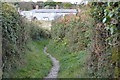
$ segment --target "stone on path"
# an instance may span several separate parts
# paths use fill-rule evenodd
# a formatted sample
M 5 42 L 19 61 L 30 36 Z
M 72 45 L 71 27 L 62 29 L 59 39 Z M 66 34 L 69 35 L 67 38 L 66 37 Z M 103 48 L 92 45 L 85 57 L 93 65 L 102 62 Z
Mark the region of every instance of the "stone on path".
M 47 51 L 46 53 L 47 47 L 44 48 L 44 53 L 50 57 L 53 63 L 53 66 L 50 72 L 45 78 L 57 78 L 60 65 L 59 66 L 59 62 L 55 57 L 51 56 Z

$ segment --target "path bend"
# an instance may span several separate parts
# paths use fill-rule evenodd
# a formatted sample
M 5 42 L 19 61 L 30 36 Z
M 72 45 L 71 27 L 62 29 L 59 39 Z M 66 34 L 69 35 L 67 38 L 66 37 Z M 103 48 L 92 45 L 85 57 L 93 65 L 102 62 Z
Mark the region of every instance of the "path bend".
M 50 57 L 53 63 L 53 67 L 51 68 L 50 73 L 44 78 L 57 78 L 59 69 L 60 67 L 59 61 L 54 57 L 50 55 L 47 51 L 47 47 L 44 48 L 44 53 Z

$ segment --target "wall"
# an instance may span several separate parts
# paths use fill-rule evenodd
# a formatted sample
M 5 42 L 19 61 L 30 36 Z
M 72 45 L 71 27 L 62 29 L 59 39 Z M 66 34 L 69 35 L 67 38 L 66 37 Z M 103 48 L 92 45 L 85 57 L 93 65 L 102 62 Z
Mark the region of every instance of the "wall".
M 30 20 L 35 17 L 36 18 L 38 19 L 36 20 L 41 20 L 50 21 L 55 20 L 55 18 L 62 16 L 64 16 L 70 14 L 77 14 L 75 13 L 33 13 L 29 11 L 23 11 L 21 12 L 20 13 L 20 14 Z
M 39 20 L 46 20 L 51 21 L 55 19 L 55 17 L 60 16 L 64 16 L 68 14 L 71 14 L 69 13 L 33 13 L 33 16 L 37 18 Z M 74 14 L 75 14 L 75 13 L 74 12 Z

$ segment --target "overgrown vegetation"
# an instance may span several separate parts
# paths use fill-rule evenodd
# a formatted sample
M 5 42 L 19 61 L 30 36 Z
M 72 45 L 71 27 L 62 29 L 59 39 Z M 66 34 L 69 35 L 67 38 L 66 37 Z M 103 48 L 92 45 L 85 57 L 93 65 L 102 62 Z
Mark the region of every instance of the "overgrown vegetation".
M 92 10 L 91 14 L 93 17 L 95 21 L 96 25 L 94 27 L 94 35 L 92 39 L 93 39 L 92 46 L 91 61 L 90 68 L 92 71 L 92 76 L 95 77 L 106 77 L 104 78 L 111 77 L 120 77 L 120 60 L 119 56 L 120 56 L 120 25 L 120 2 L 105 2 L 107 3 L 99 2 L 94 2 L 96 3 L 92 3 Z
M 51 61 L 42 51 L 42 50 L 47 43 L 48 45 L 48 51 L 50 53 L 60 61 L 60 70 L 58 74 L 59 79 L 60 78 L 112 78 L 116 78 L 120 77 L 120 57 L 119 59 L 120 53 L 120 2 L 114 2 L 106 3 L 101 2 L 97 2 L 90 4 L 87 6 L 82 7 L 81 12 L 77 14 L 77 16 L 71 14 L 60 19 L 53 23 L 51 34 L 53 35 L 50 35 L 49 31 L 41 29 L 37 24 L 33 21 L 30 22 L 25 19 L 21 18 L 14 7 L 14 6 L 11 5 L 6 3 L 2 3 L 2 24 L 3 22 L 2 29 L 3 27 L 2 33 L 3 41 L 2 39 L 3 61 L 3 77 L 11 77 L 38 78 L 42 78 L 47 75 L 51 67 Z M 52 36 L 52 38 L 48 44 L 48 40 L 45 39 L 47 39 L 51 38 Z
M 20 62 L 19 61 L 19 57 L 20 59 L 19 55 L 24 53 L 24 49 L 26 44 L 28 34 L 27 33 L 26 26 L 21 24 L 21 23 L 25 23 L 22 20 L 22 19 L 18 14 L 14 6 L 11 5 L 6 3 L 3 3 L 2 6 L 2 40 L 3 38 L 2 43 L 3 63 L 4 68 L 3 66 L 3 72 L 6 74 L 7 73 L 12 75 L 13 69 L 13 68 L 20 67 L 20 65 L 16 63 Z
M 2 47 L 3 71 L 3 78 L 20 77 L 25 77 L 23 78 L 30 77 L 43 77 L 48 74 L 49 70 L 51 67 L 51 62 L 49 58 L 43 54 L 42 49 L 46 44 L 46 42 L 41 42 L 40 40 L 48 39 L 50 36 L 49 32 L 40 28 L 34 21 L 30 22 L 25 19 L 22 18 L 18 13 L 15 8 L 12 4 L 4 3 L 2 3 L 2 38 L 3 38 L 2 43 Z M 36 71 L 38 72 L 35 74 L 33 74 L 35 70 Z M 40 76 L 39 73 L 42 73 Z M 45 69 L 44 71 L 41 69 Z M 16 74 L 16 72 L 18 73 L 20 74 Z M 26 45 L 30 44 L 29 45 L 29 46 Z M 39 42 L 36 42 L 37 41 Z M 43 63 L 44 62 L 46 63 Z M 34 75 L 31 75 L 32 74 Z
M 58 77 L 61 78 L 83 78 L 90 77 L 86 75 L 88 73 L 85 68 L 86 62 L 89 57 L 89 53 L 87 48 L 90 46 L 91 42 L 90 38 L 92 34 L 92 29 L 94 22 L 94 20 L 87 14 L 90 10 L 89 9 L 85 11 L 77 16 L 73 15 L 66 16 L 62 19 L 59 20 L 53 24 L 52 29 L 52 39 L 49 44 L 48 47 L 48 52 L 49 52 L 54 56 L 60 60 L 61 65 Z
M 120 26 L 119 28 L 120 23 L 119 16 L 120 18 L 120 13 L 119 9 L 120 7 L 120 3 L 118 2 L 105 2 L 107 3 L 100 2 L 96 2 L 83 7 L 82 11 L 84 13 L 80 13 L 76 16 L 67 16 L 53 24 L 52 29 L 52 39 L 48 46 L 48 51 L 54 56 L 60 60 L 61 64 L 61 66 L 58 77 L 62 77 L 66 78 L 67 77 L 71 78 L 74 77 L 78 77 L 83 78 L 81 77 L 100 78 L 109 78 L 107 77 L 114 78 L 118 78 L 120 75 L 119 71 L 120 71 L 119 63 L 120 63 L 119 57 L 120 51 L 120 35 L 119 37 L 120 31 Z M 86 11 L 87 9 L 87 13 Z
M 17 78 L 44 78 L 49 72 L 52 66 L 52 63 L 50 59 L 47 55 L 45 55 L 43 51 L 44 47 L 44 46 L 48 44 L 49 40 L 45 40 L 45 39 L 41 41 L 33 41 L 33 42 L 31 41 L 27 46 L 28 50 L 27 48 L 26 54 L 22 55 L 22 59 L 24 60 L 23 67 L 19 68 L 12 77 Z
M 35 41 L 38 40 L 44 39 L 48 39 L 51 38 L 50 31 L 39 26 L 43 26 L 41 24 L 35 21 L 31 21 L 33 22 L 30 22 L 27 24 L 29 28 L 30 26 L 30 32 L 29 30 L 30 36 L 30 38 Z

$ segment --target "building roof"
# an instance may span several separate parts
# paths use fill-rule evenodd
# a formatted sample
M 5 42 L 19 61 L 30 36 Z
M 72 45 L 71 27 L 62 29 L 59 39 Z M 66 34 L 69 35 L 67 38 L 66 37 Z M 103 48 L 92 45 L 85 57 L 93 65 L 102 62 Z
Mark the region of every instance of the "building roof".
M 31 12 L 38 13 L 76 13 L 77 12 L 76 9 L 33 9 L 35 10 L 31 10 Z

